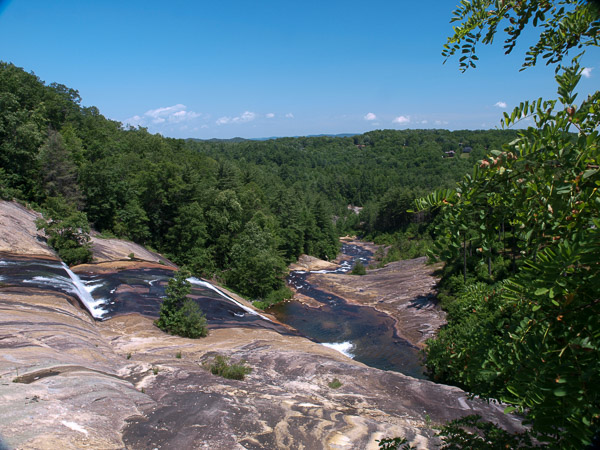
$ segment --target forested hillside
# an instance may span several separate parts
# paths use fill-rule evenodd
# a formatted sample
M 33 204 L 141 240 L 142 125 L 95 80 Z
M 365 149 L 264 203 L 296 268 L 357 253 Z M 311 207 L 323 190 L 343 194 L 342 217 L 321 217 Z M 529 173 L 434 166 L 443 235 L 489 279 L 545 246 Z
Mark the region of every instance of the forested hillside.
M 15 198 L 35 204 L 46 211 L 51 244 L 62 248 L 62 257 L 72 263 L 85 261 L 86 223 L 106 235 L 124 237 L 149 246 L 188 266 L 196 275 L 214 276 L 245 295 L 260 299 L 284 287 L 285 266 L 304 252 L 325 259 L 336 257 L 339 234 L 350 231 L 393 232 L 413 219 L 405 213 L 414 198 L 434 188 L 450 186 L 490 149 L 497 148 L 517 136 L 513 131 L 447 131 L 439 130 L 375 131 L 352 137 L 317 137 L 235 142 L 179 140 L 150 134 L 145 128 L 124 129 L 120 123 L 104 118 L 96 107 L 83 107 L 77 91 L 56 83 L 46 85 L 34 75 L 9 63 L 0 63 L 0 191 L 3 198 Z M 366 206 L 360 219 L 347 205 Z

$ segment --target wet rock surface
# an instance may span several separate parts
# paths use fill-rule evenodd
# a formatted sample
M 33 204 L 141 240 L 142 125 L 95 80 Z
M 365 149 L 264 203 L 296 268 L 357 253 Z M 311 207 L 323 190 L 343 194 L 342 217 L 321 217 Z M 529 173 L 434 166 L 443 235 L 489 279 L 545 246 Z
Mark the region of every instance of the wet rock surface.
M 432 425 L 475 412 L 512 430 L 519 422 L 503 414 L 500 407 L 466 399 L 465 393 L 459 389 L 372 368 L 350 359 L 338 352 L 302 337 L 278 332 L 274 329 L 237 327 L 212 329 L 208 338 L 193 340 L 167 335 L 156 328 L 151 318 L 135 313 L 122 315 L 103 321 L 95 321 L 73 294 L 41 287 L 0 284 L 0 446 L 19 449 L 94 448 L 110 449 L 199 448 L 221 449 L 244 448 L 268 449 L 377 448 L 375 440 L 386 436 L 403 435 L 420 448 L 433 448 L 437 442 Z M 12 253 L 53 256 L 30 226 L 6 216 L 8 210 L 3 207 L 0 228 L 1 251 Z M 231 357 L 234 362 L 245 361 L 252 371 L 243 381 L 229 380 L 212 375 L 203 365 L 218 354 Z M 30 213 L 16 205 L 10 211 L 20 217 Z M 336 389 L 328 385 L 336 378 L 342 385 Z M 19 234 L 13 231 L 13 225 L 30 231 Z M 122 269 L 112 266 L 104 269 L 115 272 Z M 115 266 L 132 266 L 116 260 Z M 8 243 L 8 235 L 19 238 Z
M 175 268 L 144 261 L 117 261 L 75 266 L 73 270 L 92 293 L 104 313 L 99 317 L 103 320 L 125 314 L 137 313 L 155 319 L 159 317 L 160 306 L 169 280 L 173 275 Z M 240 297 L 221 287 L 217 287 L 199 279 L 191 278 L 191 298 L 200 306 L 207 320 L 210 329 L 228 327 L 265 328 L 272 329 L 285 334 L 298 334 L 296 331 L 277 322 L 274 318 L 253 310 L 250 304 Z

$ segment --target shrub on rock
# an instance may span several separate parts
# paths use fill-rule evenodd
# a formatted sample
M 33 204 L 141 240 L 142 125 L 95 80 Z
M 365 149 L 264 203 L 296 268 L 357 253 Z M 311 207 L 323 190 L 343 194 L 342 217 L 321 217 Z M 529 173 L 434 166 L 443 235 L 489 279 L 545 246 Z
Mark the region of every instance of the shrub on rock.
M 183 337 L 194 338 L 204 337 L 208 335 L 207 321 L 201 309 L 197 303 L 187 297 L 191 292 L 191 283 L 187 280 L 190 276 L 190 271 L 181 268 L 169 282 L 166 291 L 167 296 L 163 301 L 160 311 L 159 318 L 155 323 L 160 329 L 171 334 L 178 335 Z

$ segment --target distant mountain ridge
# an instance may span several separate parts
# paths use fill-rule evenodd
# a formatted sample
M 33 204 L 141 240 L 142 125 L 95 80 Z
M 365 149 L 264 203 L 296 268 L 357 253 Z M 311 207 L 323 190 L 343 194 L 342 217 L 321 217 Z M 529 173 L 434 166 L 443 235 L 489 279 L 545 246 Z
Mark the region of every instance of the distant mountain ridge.
M 247 141 L 265 141 L 279 139 L 283 138 L 316 137 L 338 137 L 340 138 L 351 137 L 362 134 L 360 133 L 343 133 L 341 134 L 323 134 L 300 136 L 276 136 L 257 138 L 248 138 L 236 137 L 227 139 L 215 138 L 206 139 L 194 138 L 189 138 L 185 139 L 186 141 L 203 142 L 228 142 L 235 143 Z

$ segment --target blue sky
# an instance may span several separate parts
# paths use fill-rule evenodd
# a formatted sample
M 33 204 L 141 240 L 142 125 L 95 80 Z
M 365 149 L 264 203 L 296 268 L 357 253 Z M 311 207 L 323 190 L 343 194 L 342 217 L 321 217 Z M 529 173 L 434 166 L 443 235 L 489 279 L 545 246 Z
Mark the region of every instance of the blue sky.
M 0 0 L 0 59 L 32 71 L 47 83 L 59 82 L 79 91 L 84 106 L 97 106 L 106 117 L 126 123 L 148 127 L 149 131 L 173 137 L 213 138 L 287 136 L 328 133 L 362 132 L 374 129 L 409 128 L 482 129 L 498 127 L 502 115 L 523 100 L 555 97 L 553 70 L 543 66 L 518 72 L 526 46 L 520 44 L 512 56 L 504 56 L 500 40 L 490 47 L 480 47 L 478 68 L 463 74 L 458 69 L 458 57 L 443 64 L 441 49 L 451 31 L 449 20 L 458 0 L 427 2 L 400 0 L 343 1 L 329 0 L 295 2 L 226 0 L 193 2 L 183 1 Z M 600 51 L 589 51 L 582 63 L 589 68 L 579 87 L 584 94 L 597 89 L 600 72 Z

